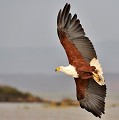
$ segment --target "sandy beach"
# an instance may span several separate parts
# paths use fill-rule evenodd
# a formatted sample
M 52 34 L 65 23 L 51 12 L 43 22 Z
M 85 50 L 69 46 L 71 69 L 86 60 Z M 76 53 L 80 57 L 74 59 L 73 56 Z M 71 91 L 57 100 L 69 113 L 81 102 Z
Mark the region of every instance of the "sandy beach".
M 93 116 L 93 115 L 88 112 L 84 110 L 79 107 L 49 107 L 45 105 L 37 103 L 0 103 L 0 120 L 90 120 L 96 120 L 100 119 Z M 106 114 L 104 115 L 102 115 L 102 119 L 100 120 L 117 120 L 115 119 L 119 118 L 119 112 L 118 114 L 119 109 L 119 105 L 118 101 L 116 104 L 111 104 L 109 101 L 108 104 L 106 106 Z

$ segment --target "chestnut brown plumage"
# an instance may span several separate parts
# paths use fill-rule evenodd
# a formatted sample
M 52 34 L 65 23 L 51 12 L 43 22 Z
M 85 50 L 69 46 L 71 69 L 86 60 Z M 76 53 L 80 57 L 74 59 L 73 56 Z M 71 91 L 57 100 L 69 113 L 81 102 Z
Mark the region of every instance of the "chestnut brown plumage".
M 91 66 L 90 63 L 93 58 L 96 58 L 97 60 L 97 56 L 91 41 L 85 35 L 84 29 L 83 29 L 79 19 L 77 19 L 77 15 L 75 13 L 73 17 L 72 16 L 70 12 L 70 4 L 66 3 L 66 4 L 63 9 L 59 11 L 57 19 L 57 30 L 60 41 L 62 45 L 63 46 L 68 58 L 69 64 L 75 67 L 77 72 L 79 76 L 78 78 L 73 78 L 75 79 L 77 95 L 77 98 L 80 103 L 80 106 L 90 112 L 97 117 L 101 117 L 102 113 L 104 114 L 105 103 L 106 91 L 106 85 L 100 85 L 94 80 L 93 75 L 94 71 L 96 74 L 96 66 Z

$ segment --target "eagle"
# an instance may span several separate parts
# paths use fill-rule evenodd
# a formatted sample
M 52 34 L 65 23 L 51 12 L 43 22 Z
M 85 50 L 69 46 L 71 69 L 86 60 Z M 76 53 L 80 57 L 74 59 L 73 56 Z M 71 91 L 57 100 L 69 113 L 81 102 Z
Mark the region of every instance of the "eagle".
M 105 114 L 105 104 L 106 90 L 106 86 L 103 74 L 102 68 L 97 57 L 96 52 L 92 43 L 89 39 L 85 34 L 84 30 L 81 24 L 79 19 L 77 18 L 77 14 L 72 15 L 70 12 L 70 4 L 66 3 L 63 9 L 60 9 L 60 10 L 57 17 L 57 31 L 60 42 L 64 49 L 66 53 L 69 63 L 69 65 L 64 67 L 64 66 L 57 67 L 55 70 L 56 71 L 60 71 L 73 77 L 75 81 L 76 85 L 76 92 L 77 100 L 79 101 L 81 108 L 83 108 L 90 112 L 95 116 L 101 118 L 101 114 Z

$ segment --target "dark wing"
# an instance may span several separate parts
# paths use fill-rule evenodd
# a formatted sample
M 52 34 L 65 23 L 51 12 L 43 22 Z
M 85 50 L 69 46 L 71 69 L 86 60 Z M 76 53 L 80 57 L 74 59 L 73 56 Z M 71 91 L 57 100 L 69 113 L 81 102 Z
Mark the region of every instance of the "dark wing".
M 80 103 L 81 108 L 83 108 L 90 112 L 97 117 L 101 118 L 102 112 L 104 115 L 105 105 L 106 89 L 106 85 L 102 85 L 102 86 L 96 83 L 93 79 L 83 80 L 79 78 L 76 78 L 75 80 L 76 84 L 77 96 L 77 98 Z
M 64 34 L 70 42 L 74 44 L 74 45 L 81 54 L 86 61 L 89 62 L 95 57 L 96 58 L 97 58 L 96 53 L 92 44 L 88 37 L 85 36 L 85 34 L 84 29 L 83 29 L 79 19 L 77 19 L 77 15 L 76 14 L 72 17 L 71 13 L 69 13 L 70 9 L 70 4 L 66 3 L 66 6 L 65 4 L 64 9 L 59 11 L 57 19 L 57 25 L 58 35 L 60 39 L 60 41 L 62 41 L 62 37 L 61 39 L 62 33 L 64 37 Z M 64 48 L 65 50 L 65 46 L 62 44 Z

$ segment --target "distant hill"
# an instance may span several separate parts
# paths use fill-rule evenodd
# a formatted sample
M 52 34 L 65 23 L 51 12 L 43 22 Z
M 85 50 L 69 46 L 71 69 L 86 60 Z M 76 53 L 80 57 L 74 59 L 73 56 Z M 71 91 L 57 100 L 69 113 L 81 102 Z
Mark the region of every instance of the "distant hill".
M 20 91 L 15 88 L 8 86 L 2 86 L 1 84 L 0 89 L 0 102 L 43 102 L 43 99 L 40 98 L 32 95 L 33 94 L 28 93 L 24 93 Z
M 24 93 L 20 91 L 15 88 L 8 86 L 4 86 L 0 85 L 0 102 L 36 102 L 45 103 L 49 106 L 58 106 L 56 107 L 65 106 L 79 106 L 79 102 L 78 101 L 67 98 L 64 99 L 60 101 L 54 102 L 56 101 L 51 101 L 42 99 L 39 97 L 37 97 L 29 93 Z

